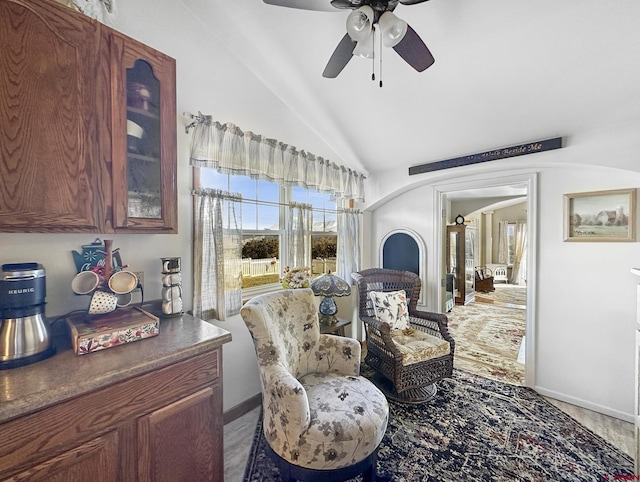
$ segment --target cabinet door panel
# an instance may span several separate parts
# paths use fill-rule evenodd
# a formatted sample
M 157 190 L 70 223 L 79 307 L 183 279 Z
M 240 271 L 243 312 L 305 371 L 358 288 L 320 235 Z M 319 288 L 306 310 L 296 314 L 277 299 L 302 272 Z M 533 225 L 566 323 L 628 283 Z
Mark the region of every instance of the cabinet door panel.
M 53 482 L 84 482 L 88 480 L 95 482 L 111 482 L 117 479 L 119 466 L 118 459 L 118 433 L 113 431 L 54 457 L 6 480 L 15 482 L 22 481 L 36 482 L 40 481 Z
M 175 60 L 130 38 L 114 33 L 111 40 L 112 88 L 112 160 L 114 206 L 113 213 L 113 225 L 116 231 L 177 233 L 176 164 L 176 143 Z
M 223 464 L 220 456 L 223 442 L 222 437 L 223 429 L 221 425 L 222 416 L 221 409 L 220 388 L 204 389 L 152 413 L 140 419 L 138 425 L 139 449 L 139 480 L 159 482 L 223 480 Z
M 99 23 L 84 19 L 65 7 L 45 2 L 14 1 L 0 0 L 0 89 L 0 230 L 7 231 L 97 231 L 101 223 L 100 164 L 96 165 L 97 153 L 96 125 L 92 118 L 97 104 L 95 71 L 99 45 L 100 29 Z
M 447 226 L 446 258 L 447 273 L 455 274 L 455 302 L 459 304 L 466 304 L 475 300 L 474 289 L 475 291 L 475 268 L 476 264 L 475 255 L 475 230 L 474 226 L 456 225 Z

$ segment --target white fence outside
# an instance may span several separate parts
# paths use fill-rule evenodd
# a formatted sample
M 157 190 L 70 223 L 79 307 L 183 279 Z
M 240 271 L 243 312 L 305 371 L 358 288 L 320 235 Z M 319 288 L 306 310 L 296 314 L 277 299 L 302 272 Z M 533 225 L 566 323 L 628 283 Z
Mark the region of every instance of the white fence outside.
M 280 263 L 278 259 L 272 258 L 255 259 L 249 258 L 242 258 L 242 276 L 256 276 L 279 273 L 280 269 Z M 327 271 L 335 272 L 336 266 L 336 258 L 329 258 L 327 259 L 314 259 L 312 262 L 312 274 L 316 275 L 329 272 Z
M 335 273 L 336 269 L 336 258 L 328 258 L 324 259 L 322 258 L 312 259 L 312 275 L 318 275 L 330 272 Z
M 257 276 L 269 274 L 279 273 L 279 260 L 272 258 L 255 259 L 249 258 L 242 258 L 242 276 Z

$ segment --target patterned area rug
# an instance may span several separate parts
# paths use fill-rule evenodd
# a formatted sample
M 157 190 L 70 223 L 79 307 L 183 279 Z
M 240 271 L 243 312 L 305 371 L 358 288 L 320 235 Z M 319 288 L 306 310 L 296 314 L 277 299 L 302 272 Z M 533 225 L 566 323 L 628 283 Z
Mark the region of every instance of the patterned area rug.
M 476 299 L 484 298 L 494 302 L 500 303 L 520 305 L 522 306 L 526 305 L 526 286 L 512 285 L 510 284 L 494 283 L 495 292 L 476 292 Z
M 527 388 L 497 382 L 455 370 L 453 378 L 439 382 L 437 396 L 425 405 L 412 406 L 390 402 L 390 421 L 380 448 L 377 469 L 379 482 L 401 482 L 427 481 L 455 482 L 464 481 L 529 482 L 630 480 L 622 477 L 633 474 L 633 460 L 626 455 Z M 277 469 L 264 452 L 265 439 L 259 422 L 244 478 L 245 482 L 276 482 L 281 480 Z
M 523 337 L 525 333 L 525 310 L 509 308 L 485 303 L 474 302 L 467 305 L 456 305 L 451 312 L 447 313 L 449 320 L 449 330 L 456 343 L 454 361 L 454 367 L 472 373 L 499 381 L 520 385 L 524 385 L 524 365 L 518 362 L 518 356 Z

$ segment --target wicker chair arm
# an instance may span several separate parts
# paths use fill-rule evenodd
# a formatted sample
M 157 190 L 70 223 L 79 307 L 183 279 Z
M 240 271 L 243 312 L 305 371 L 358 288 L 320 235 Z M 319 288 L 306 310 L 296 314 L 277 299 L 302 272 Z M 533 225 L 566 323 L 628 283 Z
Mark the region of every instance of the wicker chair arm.
M 335 373 L 347 376 L 358 376 L 360 371 L 361 345 L 357 340 L 350 338 L 329 334 L 321 334 L 319 340 L 318 354 L 327 365 L 327 372 Z
M 381 321 L 377 318 L 368 316 L 360 316 L 361 321 L 367 324 L 371 327 L 377 330 L 382 333 L 383 332 L 390 333 L 390 328 L 389 324 Z
M 392 339 L 390 326 L 387 322 L 383 322 L 376 318 L 367 316 L 361 316 L 360 318 L 364 323 L 369 325 L 369 329 L 375 331 L 384 342 L 386 350 L 393 353 L 394 358 L 399 359 L 402 355 L 400 351 Z
M 437 328 L 438 335 L 450 342 L 453 346 L 454 341 L 448 329 L 448 317 L 443 314 L 417 310 L 410 311 L 411 323 L 427 327 L 432 331 Z

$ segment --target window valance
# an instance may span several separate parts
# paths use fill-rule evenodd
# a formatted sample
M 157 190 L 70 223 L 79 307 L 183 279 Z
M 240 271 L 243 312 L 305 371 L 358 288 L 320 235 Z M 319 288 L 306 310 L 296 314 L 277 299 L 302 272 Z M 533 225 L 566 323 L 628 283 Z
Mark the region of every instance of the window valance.
M 195 167 L 206 167 L 215 169 L 226 174 L 247 175 L 254 179 L 264 180 L 285 185 L 296 186 L 332 193 L 339 197 L 364 202 L 364 175 L 290 145 L 250 132 L 244 132 L 232 123 L 221 124 L 208 116 L 199 115 L 190 127 L 194 127 L 191 145 L 190 163 Z

